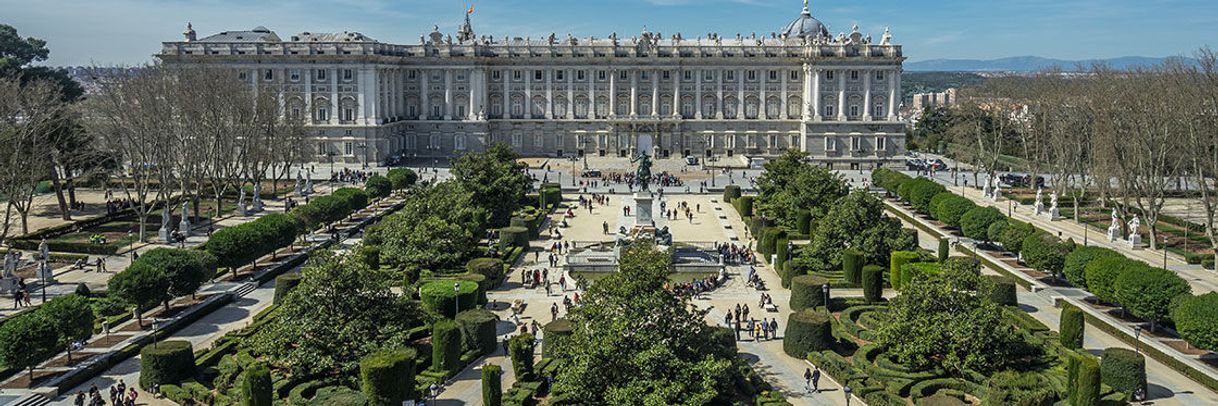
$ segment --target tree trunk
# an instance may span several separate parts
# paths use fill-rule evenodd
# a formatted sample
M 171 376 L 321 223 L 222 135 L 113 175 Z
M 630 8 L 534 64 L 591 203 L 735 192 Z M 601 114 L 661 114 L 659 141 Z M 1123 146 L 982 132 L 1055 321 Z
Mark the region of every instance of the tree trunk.
M 70 210 L 71 210 L 65 198 L 63 185 L 57 171 L 51 170 L 52 175 L 51 179 L 53 187 L 54 187 L 58 205 L 61 212 L 61 219 L 65 221 L 72 221 Z

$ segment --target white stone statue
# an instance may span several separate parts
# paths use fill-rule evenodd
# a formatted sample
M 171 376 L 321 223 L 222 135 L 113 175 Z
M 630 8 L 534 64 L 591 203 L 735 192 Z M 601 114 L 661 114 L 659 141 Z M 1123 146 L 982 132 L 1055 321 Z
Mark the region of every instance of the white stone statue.
M 191 223 L 189 213 L 189 203 L 187 202 L 182 204 L 181 209 L 182 213 L 180 222 L 179 227 L 179 231 L 185 235 L 189 235 L 191 228 Z
M 1136 214 L 1128 224 L 1129 230 L 1129 234 L 1131 239 L 1136 236 L 1138 236 L 1138 230 L 1140 226 L 1140 217 Z
M 245 202 L 245 193 L 243 188 L 240 188 L 239 192 L 239 196 L 237 204 L 239 213 L 243 216 L 247 216 L 248 214 L 247 206 Z
M 1108 229 L 1108 237 L 1110 242 L 1114 242 L 1119 238 L 1121 230 L 1120 227 L 1120 222 L 1117 211 L 1114 207 L 1111 213 L 1111 220 L 1110 225 Z
M 44 237 L 40 243 L 38 247 L 38 251 L 41 259 L 45 261 L 49 259 L 49 247 Z
M 305 179 L 305 193 L 308 194 L 312 194 L 315 192 L 314 189 L 313 181 L 312 181 L 311 177 Z
M 296 195 L 300 196 L 303 195 L 303 172 L 298 172 L 298 176 L 294 188 Z
M 1060 212 L 1058 206 L 1058 195 L 1056 192 L 1052 192 L 1050 198 L 1050 204 L 1049 215 L 1051 220 L 1058 220 L 1060 217 Z
M 1034 214 L 1039 215 L 1044 211 L 1043 196 L 1042 198 L 1043 192 L 1043 188 L 1038 188 L 1035 198 L 1034 209 Z
M 261 199 L 261 182 L 254 183 L 254 190 L 252 199 L 253 201 L 253 212 L 261 212 L 263 209 L 263 202 Z
M 1050 198 L 1050 204 L 1052 209 L 1056 209 L 1058 206 L 1058 195 L 1056 192 L 1052 192 Z
M 161 228 L 158 233 L 158 235 L 162 241 L 169 241 L 172 232 L 171 227 L 171 217 L 170 213 L 172 209 L 167 203 L 166 205 L 162 210 Z
M 983 196 L 985 197 L 989 197 L 992 195 L 991 190 L 991 180 L 987 179 L 983 187 Z

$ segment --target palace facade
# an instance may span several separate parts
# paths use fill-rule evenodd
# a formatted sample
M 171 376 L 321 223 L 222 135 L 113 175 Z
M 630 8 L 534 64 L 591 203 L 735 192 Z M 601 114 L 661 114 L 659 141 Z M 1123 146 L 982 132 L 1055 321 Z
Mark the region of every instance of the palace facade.
M 358 33 L 302 33 L 283 38 L 267 28 L 224 32 L 199 39 L 189 24 L 182 41 L 164 43 L 159 58 L 169 65 L 217 65 L 235 69 L 241 79 L 264 89 L 280 90 L 286 114 L 302 117 L 315 132 L 318 161 L 379 162 L 394 154 L 411 157 L 448 157 L 501 141 L 527 156 L 628 156 L 644 151 L 658 157 L 697 156 L 773 156 L 793 148 L 808 152 L 814 160 L 836 168 L 863 168 L 900 161 L 905 145 L 904 125 L 899 119 L 903 54 L 887 30 L 877 42 L 857 30 L 835 35 L 805 7 L 799 16 L 779 32 L 726 38 L 714 33 L 695 38 L 644 31 L 636 37 L 578 38 L 500 38 L 476 35 L 468 15 L 454 36 L 435 29 L 414 45 L 385 44 Z

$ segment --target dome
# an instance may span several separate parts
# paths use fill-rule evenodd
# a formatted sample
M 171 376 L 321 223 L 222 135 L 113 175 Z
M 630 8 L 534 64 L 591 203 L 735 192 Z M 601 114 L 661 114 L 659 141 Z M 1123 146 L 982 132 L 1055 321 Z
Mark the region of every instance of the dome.
M 822 37 L 830 37 L 828 28 L 821 22 L 812 16 L 806 5 L 799 18 L 790 23 L 786 27 L 781 33 L 785 38 L 802 38 L 809 37 L 813 38 Z

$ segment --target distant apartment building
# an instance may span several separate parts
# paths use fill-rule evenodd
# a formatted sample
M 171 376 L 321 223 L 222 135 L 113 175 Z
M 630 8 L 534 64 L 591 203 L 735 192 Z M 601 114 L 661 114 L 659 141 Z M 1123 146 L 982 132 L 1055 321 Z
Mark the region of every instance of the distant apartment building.
M 944 107 L 950 107 L 955 105 L 959 102 L 958 89 L 954 88 L 948 88 L 944 92 L 930 93 L 920 93 L 912 95 L 912 113 L 919 114 L 927 108 Z

